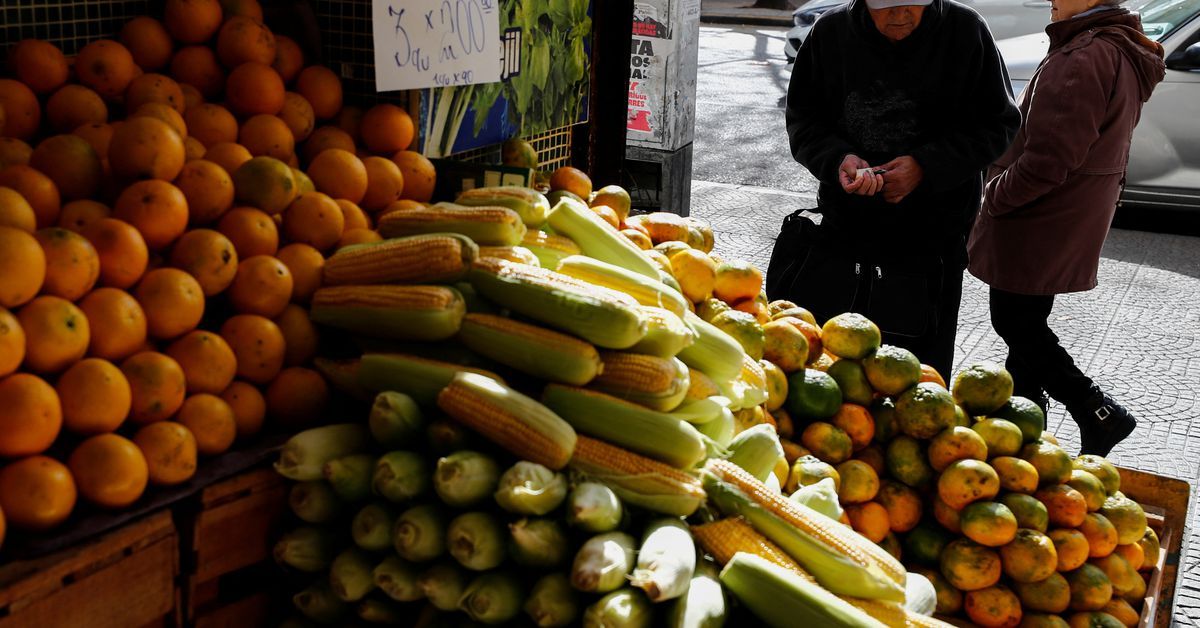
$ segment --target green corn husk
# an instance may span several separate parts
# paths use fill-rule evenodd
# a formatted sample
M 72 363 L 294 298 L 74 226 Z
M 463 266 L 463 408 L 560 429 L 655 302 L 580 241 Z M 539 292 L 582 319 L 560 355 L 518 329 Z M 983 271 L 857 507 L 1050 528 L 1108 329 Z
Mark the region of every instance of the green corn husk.
M 830 627 L 882 628 L 883 624 L 847 602 L 803 578 L 798 574 L 756 555 L 739 552 L 726 565 L 720 575 L 720 582 L 759 618 L 768 625 L 777 628 L 788 628 L 799 625 Z
M 631 575 L 630 583 L 633 587 L 643 590 L 651 602 L 659 602 L 677 598 L 686 592 L 695 571 L 696 561 L 696 548 L 689 529 L 679 518 L 662 518 L 650 522 L 646 527 L 642 544 L 638 553 L 637 564 Z
M 580 614 L 580 603 L 578 594 L 571 588 L 568 577 L 561 573 L 551 573 L 538 580 L 534 585 L 531 592 L 524 605 L 524 609 L 538 628 L 560 628 L 572 624 Z
M 389 600 L 376 597 L 370 597 L 361 601 L 357 607 L 357 616 L 366 622 L 396 625 L 400 624 L 407 615 L 403 608 Z
M 705 561 L 699 564 L 686 593 L 673 603 L 667 617 L 666 628 L 721 628 L 725 623 L 727 611 L 724 589 L 718 579 L 718 569 L 710 562 Z
M 426 494 L 432 485 L 432 480 L 429 466 L 424 457 L 410 451 L 393 451 L 382 456 L 376 461 L 372 479 L 372 489 L 375 494 L 395 503 L 404 503 Z
M 652 625 L 654 612 L 653 606 L 641 591 L 630 588 L 624 588 L 608 594 L 587 608 L 583 614 L 583 628 L 647 628 Z
M 393 531 L 393 545 L 400 557 L 413 562 L 424 562 L 442 555 L 446 550 L 446 540 L 445 533 L 447 517 L 437 505 L 427 504 L 411 508 L 403 513 L 396 521 Z
M 744 430 L 733 438 L 728 447 L 730 454 L 726 459 L 738 465 L 760 481 L 765 481 L 772 473 L 778 461 L 784 458 L 784 453 L 775 428 L 769 424 L 759 424 Z
M 572 585 L 578 590 L 587 592 L 604 593 L 615 590 L 625 584 L 627 575 L 634 565 L 635 541 L 633 537 L 623 532 L 609 532 L 592 537 L 583 545 L 575 556 L 571 576 Z
M 459 451 L 438 460 L 433 480 L 435 491 L 444 503 L 454 507 L 463 508 L 477 504 L 485 499 L 495 491 L 500 475 L 499 467 L 491 457 L 472 451 Z
M 330 566 L 330 585 L 335 595 L 344 602 L 358 602 L 376 587 L 373 575 L 374 564 L 369 554 L 356 547 L 352 547 L 344 550 L 335 558 Z
M 385 447 L 391 448 L 412 446 L 419 440 L 426 422 L 422 413 L 414 400 L 407 395 L 394 391 L 383 391 L 376 396 L 370 411 L 368 421 L 369 429 L 376 442 Z
M 490 513 L 480 512 L 470 512 L 458 516 L 451 521 L 446 531 L 446 542 L 449 553 L 463 566 L 474 571 L 482 571 L 492 569 L 500 565 L 505 558 L 506 542 L 504 528 L 498 519 Z
M 494 572 L 478 576 L 469 585 L 458 602 L 458 608 L 466 613 L 472 620 L 490 625 L 503 623 L 514 618 L 520 613 L 525 594 L 521 586 L 521 579 L 510 573 Z
M 400 602 L 406 602 L 415 601 L 423 598 L 424 594 L 418 582 L 420 572 L 417 567 L 393 555 L 387 557 L 373 569 L 372 574 L 375 584 L 379 590 L 393 600 Z
M 715 419 L 709 421 L 695 426 L 700 433 L 706 436 L 720 446 L 728 446 L 732 441 L 735 435 L 736 424 L 736 420 L 732 410 L 728 407 L 724 407 L 720 412 Z
M 286 442 L 281 450 L 279 460 L 274 466 L 278 473 L 289 479 L 297 481 L 308 481 L 322 479 L 323 468 L 326 463 L 337 458 L 365 451 L 370 447 L 370 437 L 366 428 L 359 424 L 335 424 L 306 430 L 293 436 Z
M 362 549 L 370 551 L 382 551 L 392 547 L 392 532 L 397 513 L 390 505 L 377 502 L 366 505 L 356 514 L 351 523 L 351 531 L 354 542 Z
M 797 503 L 802 504 L 836 521 L 840 521 L 844 512 L 839 500 L 833 478 L 827 477 L 813 484 L 802 486 L 790 495 L 789 499 Z
M 537 568 L 551 568 L 562 564 L 568 556 L 569 542 L 566 532 L 556 519 L 529 519 L 525 518 L 509 525 L 510 539 L 510 548 L 513 559 L 520 565 Z
M 567 492 L 567 483 L 564 475 L 539 464 L 520 460 L 500 477 L 499 484 L 494 496 L 500 507 L 511 513 L 529 515 L 543 515 L 557 508 L 565 499 Z
M 313 621 L 322 624 L 333 624 L 338 622 L 350 612 L 350 606 L 338 598 L 333 592 L 327 579 L 322 578 L 302 591 L 294 595 L 292 599 L 294 605 L 304 616 Z
M 318 357 L 313 359 L 313 368 L 318 371 L 333 388 L 356 400 L 370 403 L 376 394 L 359 383 L 358 372 L 361 363 L 361 359 L 331 359 Z
M 452 611 L 458 609 L 458 602 L 466 588 L 468 581 L 468 575 L 455 563 L 448 561 L 443 561 L 433 565 L 419 576 L 418 583 L 426 597 L 434 607 L 444 611 Z
M 426 429 L 427 439 L 434 454 L 449 454 L 467 448 L 471 443 L 472 435 L 469 429 L 461 424 L 448 419 L 438 419 L 431 422 Z
M 297 483 L 289 491 L 289 505 L 294 514 L 305 522 L 317 524 L 331 521 L 343 512 L 345 504 L 334 492 L 328 483 L 323 480 L 316 480 Z
M 730 407 L 731 403 L 727 398 L 716 396 L 703 399 L 687 400 L 669 414 L 675 417 L 697 426 L 708 423 L 721 418 L 722 410 Z
M 328 461 L 323 468 L 323 474 L 337 496 L 347 502 L 352 503 L 363 501 L 371 497 L 371 483 L 376 457 L 371 454 L 353 454 Z
M 569 524 L 587 532 L 596 533 L 608 532 L 616 529 L 621 523 L 623 516 L 623 506 L 616 494 L 606 485 L 595 482 L 582 482 L 570 491 L 567 506 L 567 519 Z
M 340 548 L 339 540 L 336 534 L 328 530 L 310 526 L 303 526 L 285 533 L 274 546 L 273 552 L 275 560 L 280 564 L 305 572 L 317 572 L 328 568 Z
M 629 352 L 653 355 L 660 357 L 673 357 L 695 342 L 695 332 L 683 322 L 681 318 L 671 311 L 662 308 L 647 306 L 641 306 L 641 310 L 648 323 L 648 330 L 646 335 L 637 343 L 628 349 Z

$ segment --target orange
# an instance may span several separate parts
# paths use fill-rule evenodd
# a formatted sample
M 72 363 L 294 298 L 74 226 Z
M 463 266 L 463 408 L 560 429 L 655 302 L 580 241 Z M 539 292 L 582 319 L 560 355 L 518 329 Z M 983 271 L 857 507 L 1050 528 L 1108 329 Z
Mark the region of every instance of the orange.
M 875 469 L 876 473 L 882 475 L 886 470 L 886 459 L 883 447 L 879 443 L 874 443 L 855 453 L 852 459 L 860 460 L 866 463 Z M 771 413 L 777 419 L 777 423 L 781 412 L 786 416 L 786 410 L 779 410 Z
M 17 191 L 6 187 L 0 187 L 0 226 L 10 227 L 32 233 L 36 228 L 36 216 L 31 206 Z
M 181 90 L 184 96 L 185 108 L 185 113 L 195 107 L 204 103 L 204 97 L 197 88 L 187 83 L 180 83 Z
M 852 442 L 849 436 L 842 430 L 828 423 L 818 421 L 810 424 L 805 428 L 801 436 L 801 443 L 819 459 L 830 464 L 838 464 L 850 458 L 852 451 Z
M 1057 527 L 1074 528 L 1078 527 L 1084 522 L 1087 513 L 1086 502 L 1082 494 L 1065 484 L 1056 484 L 1043 487 L 1033 495 L 1046 506 L 1048 511 L 1050 524 Z
M 321 285 L 323 268 L 325 260 L 321 253 L 310 245 L 295 242 L 280 249 L 276 257 L 287 267 L 293 278 L 293 287 L 291 301 L 299 303 L 307 303 L 311 298 L 313 294 Z
M 184 96 L 179 84 L 173 79 L 163 74 L 147 73 L 133 79 L 126 90 L 124 103 L 126 111 L 136 111 L 145 104 L 152 103 L 166 104 L 180 114 L 184 114 L 185 108 Z
M 620 230 L 620 219 L 615 210 L 610 207 L 603 205 L 593 205 L 589 209 L 616 230 Z
M 86 140 L 74 134 L 63 134 L 50 137 L 40 143 L 31 154 L 30 166 L 40 171 L 52 180 L 63 199 L 71 200 L 93 196 L 99 187 L 103 173 L 100 157 Z
M 143 70 L 148 72 L 165 67 L 170 60 L 173 47 L 173 43 L 169 34 L 161 22 L 151 17 L 145 16 L 138 16 L 126 23 L 122 28 L 119 34 L 119 40 L 128 49 L 136 64 Z
M 32 167 L 27 165 L 13 164 L 0 171 L 0 186 L 11 188 L 23 196 L 35 213 L 38 228 L 52 226 L 56 223 L 60 211 L 61 197 L 56 185 L 51 178 Z M 0 85 L 0 91 L 4 86 Z
M 270 256 L 261 255 L 248 258 L 239 263 L 235 278 L 228 291 L 228 296 L 231 304 L 239 313 L 256 314 L 269 318 L 279 315 L 287 305 L 292 296 L 293 280 L 288 267 L 280 260 Z
M 292 304 L 287 306 L 284 310 L 274 321 L 280 329 L 285 339 L 285 346 L 284 365 L 289 367 L 307 364 L 316 354 L 319 339 L 317 327 L 310 319 L 307 311 L 300 305 Z
M 370 229 L 372 225 L 370 219 L 364 211 L 357 205 L 345 199 L 335 201 L 342 210 L 344 221 L 345 230 L 356 229 Z
M 984 462 L 972 459 L 964 459 L 953 462 L 944 469 L 937 483 L 939 497 L 945 503 L 954 509 L 961 509 L 972 502 L 979 500 L 989 500 L 996 496 L 1000 488 L 998 474 Z
M 133 293 L 146 314 L 148 334 L 154 339 L 173 339 L 197 327 L 203 315 L 205 304 L 204 293 L 198 282 L 190 275 L 181 270 L 173 268 L 160 268 L 148 271 Z
M 1145 549 L 1138 543 L 1130 543 L 1132 544 L 1117 545 L 1113 552 L 1125 559 L 1132 569 L 1136 570 L 1140 570 L 1146 567 L 1145 560 Z
M 173 485 L 185 482 L 195 474 L 197 463 L 197 442 L 190 430 L 178 423 L 166 421 L 160 421 L 145 426 L 138 430 L 133 439 L 147 461 L 149 481 L 156 485 Z
M 90 338 L 88 321 L 82 311 L 72 303 L 59 297 L 44 295 L 33 299 L 18 312 L 17 317 L 26 336 L 26 348 L 25 367 L 33 372 L 44 373 L 54 373 L 62 371 L 85 355 Z
M 63 422 L 62 408 L 56 392 L 45 380 L 28 373 L 15 373 L 0 380 L 0 455 L 12 457 L 37 454 L 47 449 L 58 436 Z
M 225 290 L 232 282 L 237 272 L 238 258 L 233 245 L 223 234 L 210 229 L 197 229 L 185 233 L 176 243 L 172 249 L 170 260 L 171 265 L 185 271 L 198 281 L 205 296 L 213 296 Z
M 248 207 L 235 207 L 223 215 L 217 226 L 218 231 L 227 237 L 233 245 L 239 259 L 243 259 L 257 255 L 274 255 L 278 248 L 278 232 L 276 224 L 269 215 L 257 209 Z
M 224 169 L 215 163 L 202 159 L 188 162 L 181 171 L 174 184 L 186 199 L 187 219 L 193 225 L 201 225 L 214 222 L 232 207 L 234 198 L 234 187 L 232 178 Z
M 237 435 L 237 426 L 232 408 L 220 397 L 212 394 L 202 393 L 187 397 L 174 419 L 189 430 L 194 436 L 198 453 L 204 455 L 216 455 L 224 452 L 231 447 Z
M 852 459 L 838 464 L 836 469 L 841 479 L 840 487 L 838 491 L 839 501 L 843 504 L 850 504 L 863 503 L 875 499 L 880 487 L 880 481 L 877 473 L 868 463 Z
M 173 38 L 183 43 L 196 44 L 208 41 L 219 29 L 223 15 L 220 3 L 216 0 L 167 0 L 164 13 L 164 23 L 167 30 Z
M 227 19 L 219 31 L 216 44 L 218 58 L 226 67 L 233 68 L 245 62 L 255 62 L 269 65 L 274 62 L 276 55 L 276 41 L 272 32 L 259 20 L 244 16 L 235 16 Z
M 1104 607 L 1112 598 L 1114 591 L 1113 585 L 1106 572 L 1096 565 L 1084 564 L 1079 568 L 1064 575 L 1069 583 L 1071 595 L 1071 610 L 1079 611 L 1098 610 Z M 1084 622 L 1084 626 L 1090 625 Z
M 215 163 L 224 169 L 232 176 L 240 166 L 248 161 L 253 157 L 247 149 L 236 142 L 231 141 L 217 143 L 208 148 L 205 153 L 204 159 Z
M 1004 586 L 993 586 L 978 590 L 968 592 L 965 597 L 964 606 L 967 615 L 976 625 L 986 628 L 1015 628 L 1022 620 L 1022 610 L 1019 599 L 1010 589 Z
M 233 380 L 237 368 L 236 359 L 232 350 L 223 338 L 214 333 L 195 329 L 167 346 L 165 353 L 179 364 L 185 376 L 186 387 L 188 394 L 203 393 L 218 394 L 227 388 Z
M 20 365 L 24 358 L 26 341 L 24 332 L 17 318 L 7 309 L 0 308 L 0 378 L 13 373 Z
M 203 144 L 191 136 L 184 138 L 185 154 L 185 163 L 204 158 L 206 150 Z
M 17 78 L 35 92 L 41 94 L 48 93 L 60 87 L 67 81 L 69 69 L 67 61 L 61 50 L 51 42 L 34 39 L 25 39 L 16 44 L 8 53 L 8 60 L 14 70 Z
M 22 140 L 28 140 L 36 133 L 42 116 L 41 109 L 36 96 L 32 90 L 23 83 L 15 80 L 6 79 L 0 79 L 0 107 L 5 113 L 5 124 L 3 131 L 5 135 Z
M 400 199 L 404 186 L 404 180 L 399 168 L 393 161 L 382 157 L 373 156 L 365 158 L 362 162 L 366 170 L 367 184 L 365 192 L 360 201 L 362 208 L 372 212 L 381 210 L 391 203 Z
M 263 114 L 275 115 L 283 108 L 285 88 L 282 79 L 269 65 L 257 62 L 247 62 L 239 65 L 231 71 L 226 82 L 226 103 L 234 113 L 244 116 Z
M 284 233 L 290 241 L 308 244 L 319 250 L 327 250 L 339 241 L 344 228 L 344 217 L 341 209 L 332 198 L 319 192 L 309 192 L 301 195 L 289 205 L 283 215 L 283 225 Z
M 987 445 L 981 436 L 973 430 L 959 426 L 952 426 L 938 433 L 929 444 L 928 453 L 931 467 L 936 471 L 940 472 L 952 463 L 959 460 L 970 459 L 986 461 L 988 452 Z M 1001 486 L 1004 486 L 1004 476 L 1000 475 Z M 1001 469 L 996 468 L 998 475 Z M 1007 460 L 1019 460 L 1013 458 Z
M 996 551 L 968 539 L 957 539 L 946 545 L 939 558 L 941 573 L 952 586 L 962 591 L 973 591 L 987 588 L 998 582 L 1002 572 L 1001 559 Z
M 149 473 L 147 462 L 142 452 L 132 441 L 115 434 L 100 434 L 87 439 L 77 446 L 68 460 L 68 465 L 78 485 L 78 492 L 88 501 L 100 507 L 115 509 L 124 508 L 135 502 L 143 493 L 148 483 Z
M 762 275 L 758 268 L 747 262 L 737 260 L 733 261 L 727 261 L 718 265 L 714 289 L 714 296 L 728 303 L 733 303 L 742 299 L 751 299 L 757 296 L 762 288 Z
M 338 148 L 353 154 L 356 148 L 353 138 L 343 130 L 337 127 L 329 126 L 323 126 L 314 130 L 304 144 L 303 153 L 305 160 L 310 162 L 323 151 L 333 148 Z
M 130 384 L 132 405 L 129 420 L 139 425 L 164 420 L 174 414 L 183 402 L 186 387 L 185 376 L 181 367 L 174 359 L 161 353 L 150 351 L 142 351 L 124 360 L 121 365 L 121 370 Z
M 317 190 L 335 199 L 345 199 L 357 204 L 363 200 L 368 188 L 368 172 L 363 162 L 351 152 L 342 149 L 332 148 L 323 151 L 313 159 L 306 172 L 313 182 Z
M 129 119 L 114 131 L 108 154 L 109 163 L 114 176 L 133 179 L 158 179 L 169 181 L 176 177 L 185 163 L 185 152 L 182 137 L 165 122 L 157 118 L 146 116 L 138 116 Z
M 1090 546 L 1086 537 L 1083 533 L 1073 529 L 1059 528 L 1050 531 L 1048 535 L 1054 543 L 1058 562 L 1057 570 L 1064 573 L 1077 569 L 1087 561 L 1090 551 Z
M 570 166 L 562 166 L 555 170 L 550 176 L 550 190 L 564 190 L 572 193 L 585 201 L 590 198 L 593 187 L 590 177 L 581 170 Z
M 85 199 L 71 202 L 63 205 L 58 221 L 58 226 L 67 230 L 82 234 L 86 228 L 96 221 L 111 216 L 111 209 L 102 203 Z
M 1061 574 L 1056 572 L 1041 581 L 1029 583 L 1014 581 L 1013 585 L 1026 611 L 1035 611 L 1047 613 L 1061 613 L 1067 609 L 1070 603 L 1070 590 L 1068 582 Z
M 883 480 L 875 500 L 881 504 L 888 512 L 888 518 L 892 532 L 903 533 L 910 531 L 920 522 L 922 511 L 922 505 L 920 496 L 915 490 L 899 482 L 888 480 Z
M 140 105 L 128 118 L 148 117 L 158 119 L 166 124 L 182 139 L 187 138 L 187 127 L 182 114 L 170 105 L 159 102 L 150 102 Z
M 258 156 L 242 164 L 233 174 L 236 198 L 240 201 L 260 209 L 270 214 L 279 214 L 290 204 L 297 194 L 297 186 L 294 176 L 286 163 L 268 156 Z
M 28 302 L 37 295 L 44 282 L 46 274 L 46 259 L 44 251 L 33 234 L 12 227 L 0 226 L 0 307 L 14 308 Z
M 845 510 L 852 528 L 871 541 L 879 543 L 886 537 L 890 529 L 890 524 L 888 520 L 888 514 L 885 508 L 876 502 L 866 502 L 868 503 L 846 505 Z
M 187 110 L 184 117 L 190 136 L 200 141 L 206 148 L 210 148 L 218 144 L 237 141 L 238 127 L 237 121 L 229 111 L 220 105 L 209 103 L 203 103 Z
M 104 124 L 108 117 L 108 109 L 103 99 L 94 91 L 82 85 L 68 84 L 57 90 L 48 100 L 46 106 L 46 117 L 51 126 L 59 132 L 69 132 L 85 124 Z
M 688 248 L 679 251 L 669 256 L 671 271 L 678 281 L 686 298 L 694 303 L 702 301 L 710 296 L 715 282 L 716 270 L 716 265 L 709 256 L 700 251 Z
M 621 233 L 632 242 L 640 249 L 645 250 L 649 250 L 653 248 L 653 243 L 649 237 L 644 232 L 628 228 L 621 230 Z
M 334 249 L 339 249 L 346 246 L 376 242 L 379 242 L 383 240 L 382 236 L 376 231 L 364 228 L 345 229 Z
M 292 39 L 284 35 L 275 35 L 276 44 L 275 57 L 271 65 L 281 77 L 285 83 L 290 83 L 300 72 L 304 64 L 303 52 L 299 45 Z
M 229 19 L 236 16 L 242 16 L 251 18 L 260 22 L 263 22 L 263 11 L 261 5 L 255 0 L 220 0 L 221 5 L 225 18 Z
M 80 136 L 92 146 L 96 153 L 106 159 L 111 141 L 115 128 L 113 125 L 98 123 L 88 123 L 76 127 L 72 132 L 76 135 Z
M 238 376 L 251 382 L 261 384 L 271 381 L 281 370 L 286 349 L 284 336 L 278 326 L 268 318 L 251 314 L 239 314 L 227 319 L 221 328 L 220 334 L 229 344 L 237 357 Z
M 1098 513 L 1087 513 L 1083 521 L 1078 527 L 1078 531 L 1083 534 L 1088 541 L 1089 547 L 1089 558 L 1102 558 L 1114 552 L 1118 546 L 1118 535 L 1115 526 L 1105 517 Z
M 245 147 L 254 156 L 265 155 L 286 161 L 294 150 L 294 137 L 287 124 L 280 118 L 274 115 L 260 114 L 255 115 L 244 122 L 239 132 L 238 143 Z
M 399 166 L 405 183 L 401 198 L 424 202 L 429 201 L 432 197 L 436 179 L 436 172 L 432 162 L 419 153 L 405 150 L 398 152 L 391 159 Z
M 236 424 L 237 437 L 244 439 L 256 435 L 262 428 L 266 412 L 266 402 L 261 392 L 254 386 L 242 381 L 235 381 L 221 394 L 221 398 L 227 402 L 233 411 Z
M 170 75 L 182 84 L 189 84 L 199 91 L 205 99 L 213 99 L 221 93 L 225 84 L 225 73 L 219 63 L 213 50 L 206 46 L 195 45 L 184 47 L 178 50 L 172 58 L 170 66 Z
M 123 45 L 113 40 L 102 39 L 90 42 L 77 53 L 74 64 L 75 75 L 80 83 L 94 90 L 105 99 L 113 100 L 123 95 L 138 71 L 131 54 Z
M 357 141 L 361 137 L 360 133 L 361 121 L 365 111 L 360 107 L 350 105 L 341 107 L 333 121 L 335 125 Z
M 46 274 L 41 293 L 61 297 L 69 301 L 77 301 L 92 289 L 99 277 L 100 269 L 99 257 L 95 248 L 85 237 L 74 232 L 56 227 L 36 231 L 35 236 L 42 248 L 46 259 Z
M 310 66 L 302 70 L 296 80 L 296 91 L 311 103 L 314 113 L 318 119 L 328 119 L 337 115 L 342 106 L 343 93 L 340 80 L 332 70 L 323 66 Z
M 413 121 L 407 112 L 396 105 L 380 103 L 367 110 L 360 123 L 360 133 L 367 149 L 374 153 L 394 153 L 408 148 L 415 136 Z
M 276 424 L 290 430 L 315 424 L 322 416 L 329 401 L 329 390 L 324 378 L 314 370 L 292 366 L 283 370 L 273 379 L 267 389 L 265 396 L 268 414 Z
M 850 438 L 854 450 L 858 451 L 869 445 L 875 434 L 875 426 L 874 421 L 867 409 L 859 405 L 843 403 L 839 408 L 837 412 L 831 420 L 834 425 L 846 433 Z
M 1028 462 L 1019 458 L 1011 457 L 996 457 L 991 460 L 991 465 L 996 471 L 1000 479 L 1001 486 L 1004 490 L 1021 493 L 1032 494 L 1037 490 L 1038 478 L 1037 470 Z
M 132 355 L 145 345 L 147 332 L 145 315 L 139 303 L 132 296 L 120 289 L 104 287 L 95 289 L 79 302 L 79 306 L 87 318 L 91 332 L 88 350 L 88 355 L 110 360 L 120 360 Z
M 118 198 L 114 206 L 113 217 L 124 221 L 134 226 L 143 237 L 148 248 L 154 250 L 163 250 L 186 231 L 189 216 L 187 198 L 179 188 L 169 182 L 155 179 L 136 182 L 125 189 Z
M 303 96 L 293 92 L 285 92 L 284 105 L 278 116 L 287 126 L 296 141 L 303 141 L 311 135 L 315 126 L 315 119 L 311 105 Z
M 1005 504 L 989 501 L 976 501 L 964 507 L 959 513 L 959 526 L 963 535 L 980 544 L 990 547 L 1000 547 L 1012 541 L 1018 529 L 1016 517 Z
M 15 137 L 0 137 L 0 170 L 12 165 L 27 165 L 32 152 L 32 148 L 22 140 Z M 5 96 L 2 89 L 0 89 L 0 110 L 4 107 L 4 100 Z M 0 87 L 3 87 L 5 79 L 0 79 Z M 12 114 L 8 114 L 11 120 Z
M 10 463 L 0 470 L 0 507 L 8 524 L 19 529 L 38 531 L 48 530 L 64 522 L 69 516 L 74 507 L 77 495 L 75 483 L 68 467 L 54 459 L 44 456 L 33 456 Z
M 149 253 L 144 237 L 134 226 L 124 221 L 113 218 L 99 218 L 84 228 L 82 235 L 90 241 L 97 251 L 100 263 L 100 281 L 102 285 L 126 289 L 134 285 L 143 275 L 147 267 Z

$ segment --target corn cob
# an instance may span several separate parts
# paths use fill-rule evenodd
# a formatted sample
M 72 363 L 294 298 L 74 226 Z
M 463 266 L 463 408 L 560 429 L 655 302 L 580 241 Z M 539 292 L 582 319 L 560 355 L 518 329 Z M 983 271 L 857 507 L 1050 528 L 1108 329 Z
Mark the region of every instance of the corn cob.
M 720 390 L 709 376 L 693 368 L 689 367 L 689 387 L 685 398 L 692 400 L 701 400 L 720 395 Z
M 550 410 L 536 401 L 486 377 L 470 373 L 459 373 L 437 396 L 437 406 L 451 416 L 522 459 L 537 463 L 556 470 L 566 466 L 576 446 L 576 435 L 573 428 Z
M 495 206 L 508 208 L 516 212 L 527 227 L 535 229 L 541 226 L 545 221 L 547 213 L 550 209 L 549 202 L 543 194 L 530 188 L 511 186 L 495 186 L 471 189 L 464 191 L 455 199 L 455 203 L 464 206 Z
M 663 413 L 653 411 L 605 394 L 585 389 L 549 384 L 543 392 L 542 402 L 574 427 L 580 433 L 600 438 L 678 468 L 688 469 L 703 461 L 707 454 L 707 447 L 703 436 L 687 422 Z
M 360 285 L 394 283 L 439 283 L 455 281 L 463 277 L 478 253 L 476 245 L 468 238 L 459 234 L 429 234 L 341 248 L 326 260 L 323 270 L 323 286 L 356 284 Z
M 378 231 L 386 238 L 390 238 L 433 233 L 457 233 L 467 236 L 480 245 L 513 246 L 519 244 L 527 229 L 515 211 L 501 207 L 465 207 L 447 203 L 440 203 L 428 208 L 388 213 L 379 218 Z
M 690 516 L 705 500 L 705 492 L 695 476 L 654 460 L 640 456 L 622 448 L 582 435 L 577 435 L 575 450 L 569 463 L 570 467 L 611 488 L 623 501 L 658 513 L 676 516 Z
M 677 356 L 690 366 L 705 373 L 718 382 L 733 380 L 739 376 L 742 368 L 745 352 L 737 341 L 721 330 L 701 319 L 690 311 L 684 315 L 684 322 L 691 327 L 696 334 L 696 342 L 682 350 Z
M 890 554 L 851 530 L 805 506 L 792 501 L 772 490 L 736 465 L 727 461 L 714 459 L 707 463 L 703 476 L 706 493 L 726 515 L 742 515 L 763 534 L 777 544 L 811 573 L 822 586 L 837 594 L 903 602 L 905 594 L 906 570 Z
M 781 461 L 785 461 L 785 455 L 776 432 L 772 425 L 760 424 L 744 430 L 737 434 L 728 447 L 730 454 L 727 459 L 737 465 L 760 481 L 765 481 Z
M 538 378 L 581 386 L 591 381 L 600 373 L 604 366 L 599 353 L 591 344 L 572 336 L 503 317 L 483 314 L 467 314 L 462 323 L 458 337 L 466 346 L 479 354 Z
M 904 628 L 907 623 L 907 614 L 903 605 L 895 602 L 865 599 L 846 596 L 840 596 L 842 599 L 888 627 Z
M 661 281 L 653 279 L 611 264 L 582 255 L 575 255 L 563 259 L 556 270 L 561 273 L 597 285 L 616 290 L 632 297 L 642 305 L 663 308 L 681 317 L 687 310 L 687 302 L 681 294 Z
M 688 367 L 676 358 L 663 358 L 633 353 L 606 351 L 601 356 L 604 366 L 603 370 L 592 383 L 592 388 L 660 412 L 669 412 L 677 407 L 683 400 L 689 385 Z
M 882 628 L 883 624 L 816 584 L 811 583 L 790 571 L 756 555 L 738 552 L 721 571 L 720 582 L 730 590 L 764 623 L 775 628 L 788 628 L 799 626 Z
M 629 348 L 630 352 L 639 353 L 661 357 L 673 357 L 681 351 L 695 342 L 695 335 L 689 327 L 683 323 L 682 319 L 666 309 L 656 307 L 640 306 L 640 310 L 647 321 L 648 329 L 646 336 L 634 346 Z
M 538 257 L 532 253 L 529 249 L 521 246 L 484 246 L 479 248 L 479 252 L 478 257 L 486 257 L 497 258 L 516 263 L 526 264 L 531 266 L 540 267 L 541 263 Z
M 447 339 L 457 333 L 466 309 L 465 303 L 460 293 L 452 288 L 439 286 L 408 286 L 377 285 L 373 286 L 337 286 L 318 289 L 312 297 L 310 316 L 314 322 L 384 338 L 430 341 Z
M 578 336 L 600 347 L 618 349 L 628 348 L 643 338 L 647 330 L 647 323 L 631 297 L 547 270 L 491 258 L 476 260 L 469 272 L 470 281 L 482 295 L 502 306 L 551 326 Z
M 905 614 L 905 623 L 901 624 L 907 628 L 954 628 L 954 625 L 936 618 L 919 614 L 906 609 Z
M 333 388 L 359 401 L 371 402 L 375 397 L 375 392 L 361 385 L 358 378 L 361 360 L 357 359 L 336 360 L 318 357 L 313 360 L 313 366 Z
M 569 238 L 561 235 L 547 233 L 541 230 L 529 229 L 520 244 L 535 254 L 544 268 L 557 268 L 559 262 L 568 256 L 580 254 L 581 250 L 577 244 Z
M 712 556 L 719 565 L 726 565 L 738 551 L 753 554 L 796 573 L 807 581 L 815 583 L 814 579 L 797 563 L 777 546 L 760 534 L 741 517 L 731 517 L 691 527 L 692 534 L 706 552 Z
M 368 353 L 363 356 L 357 372 L 358 382 L 362 387 L 374 391 L 396 391 L 408 395 L 422 407 L 430 407 L 435 403 L 439 392 L 448 385 L 459 372 L 469 372 L 489 377 L 503 384 L 499 376 L 481 369 L 399 353 Z
M 547 217 L 548 222 L 555 232 L 568 237 L 575 241 L 586 255 L 626 269 L 645 276 L 655 281 L 659 280 L 658 269 L 641 251 L 638 247 L 606 222 L 582 203 L 573 199 L 562 198 L 551 210 Z

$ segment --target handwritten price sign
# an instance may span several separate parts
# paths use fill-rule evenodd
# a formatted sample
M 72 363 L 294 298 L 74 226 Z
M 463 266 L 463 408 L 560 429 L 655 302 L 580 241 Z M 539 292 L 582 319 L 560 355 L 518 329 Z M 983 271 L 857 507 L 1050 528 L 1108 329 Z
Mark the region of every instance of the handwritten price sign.
M 500 80 L 501 54 L 498 0 L 373 0 L 373 28 L 377 91 L 388 91 L 496 82 Z

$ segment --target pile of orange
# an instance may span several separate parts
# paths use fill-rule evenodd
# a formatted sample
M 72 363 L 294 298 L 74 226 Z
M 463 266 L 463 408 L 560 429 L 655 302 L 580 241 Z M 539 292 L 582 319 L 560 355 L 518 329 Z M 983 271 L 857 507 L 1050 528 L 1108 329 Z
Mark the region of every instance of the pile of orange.
M 324 258 L 342 245 L 379 240 L 371 225 L 376 214 L 398 199 L 430 200 L 434 167 L 411 148 L 415 129 L 407 111 L 386 103 L 365 110 L 343 105 L 341 82 L 333 70 L 305 63 L 300 46 L 265 27 L 257 1 L 167 0 L 162 16 L 139 16 L 122 27 L 117 38 L 91 41 L 70 60 L 52 43 L 27 39 L 8 49 L 11 75 L 0 79 L 0 521 L 21 529 L 48 530 L 68 519 L 78 497 L 102 508 L 122 509 L 137 501 L 148 485 L 172 485 L 191 479 L 199 457 L 218 454 L 259 432 L 268 416 L 280 430 L 293 430 L 319 421 L 328 396 L 325 381 L 308 365 L 317 346 L 317 331 L 304 306 L 320 284 Z M 58 461 L 46 453 L 54 444 L 64 457 Z

